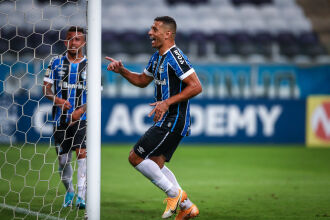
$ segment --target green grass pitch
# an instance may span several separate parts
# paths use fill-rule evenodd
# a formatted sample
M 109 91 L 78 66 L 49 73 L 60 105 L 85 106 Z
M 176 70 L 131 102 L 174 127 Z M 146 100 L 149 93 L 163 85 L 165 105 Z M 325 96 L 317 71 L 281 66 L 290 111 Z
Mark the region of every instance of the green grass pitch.
M 177 150 L 168 166 L 175 174 L 180 184 L 187 192 L 189 197 L 200 209 L 200 219 L 225 220 L 271 220 L 294 219 L 298 220 L 317 219 L 330 219 L 330 149 L 310 149 L 300 146 L 252 146 L 214 145 L 210 146 L 182 145 Z M 27 146 L 12 148 L 1 145 L 0 150 L 0 203 L 32 210 L 36 212 L 50 214 L 52 216 L 70 219 L 83 219 L 84 211 L 73 208 L 61 208 L 64 191 L 64 187 L 60 181 L 57 171 L 57 163 L 54 149 L 43 146 Z M 128 164 L 127 158 L 130 149 L 129 145 L 102 145 L 101 197 L 101 219 L 125 220 L 160 219 L 165 206 L 162 202 L 166 195 Z M 36 219 L 34 215 L 14 212 L 7 208 L 0 208 L 0 220 L 15 218 Z

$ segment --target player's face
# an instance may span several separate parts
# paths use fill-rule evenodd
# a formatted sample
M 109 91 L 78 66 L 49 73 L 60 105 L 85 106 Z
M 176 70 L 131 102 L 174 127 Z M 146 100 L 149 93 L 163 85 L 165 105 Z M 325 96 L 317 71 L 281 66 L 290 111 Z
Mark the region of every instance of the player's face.
M 85 41 L 85 37 L 83 33 L 79 32 L 68 32 L 66 38 L 65 44 L 69 53 L 76 54 L 81 51 L 84 46 L 86 42 Z
M 153 25 L 152 25 L 150 30 L 149 30 L 148 34 L 151 40 L 152 47 L 157 49 L 161 48 L 166 38 L 166 34 L 167 30 L 165 28 L 163 24 L 163 22 L 159 21 L 154 21 Z

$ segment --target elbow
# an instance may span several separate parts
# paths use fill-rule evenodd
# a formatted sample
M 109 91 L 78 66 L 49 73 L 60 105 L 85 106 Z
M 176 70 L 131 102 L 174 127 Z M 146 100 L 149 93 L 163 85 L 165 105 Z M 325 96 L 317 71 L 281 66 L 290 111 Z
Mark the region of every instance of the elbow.
M 198 94 L 202 93 L 203 89 L 201 85 L 202 84 L 199 84 L 198 89 Z
M 203 90 L 201 84 L 198 84 L 196 85 L 194 91 L 195 89 L 195 95 L 197 95 L 203 92 L 201 91 Z
M 202 92 L 202 87 L 200 83 L 193 83 L 195 84 L 191 84 L 189 88 L 191 96 L 189 97 L 193 97 L 196 96 Z
M 137 85 L 139 88 L 143 88 L 147 87 L 148 84 L 141 84 Z

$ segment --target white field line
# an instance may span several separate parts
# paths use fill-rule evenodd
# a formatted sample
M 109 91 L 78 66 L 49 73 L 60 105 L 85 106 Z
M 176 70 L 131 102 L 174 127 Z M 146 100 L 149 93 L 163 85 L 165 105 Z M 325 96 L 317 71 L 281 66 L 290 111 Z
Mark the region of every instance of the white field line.
M 18 213 L 26 214 L 39 217 L 42 218 L 53 220 L 66 220 L 62 218 L 59 218 L 45 214 L 33 211 L 27 210 L 29 209 L 21 208 L 4 204 L 0 203 L 0 208 L 3 208 L 12 210 Z

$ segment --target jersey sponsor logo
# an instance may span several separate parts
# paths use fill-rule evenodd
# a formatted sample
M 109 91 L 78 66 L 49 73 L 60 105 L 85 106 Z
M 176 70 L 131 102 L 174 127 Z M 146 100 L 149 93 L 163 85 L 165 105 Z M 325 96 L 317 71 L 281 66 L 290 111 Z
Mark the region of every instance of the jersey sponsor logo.
M 330 141 L 330 102 L 325 102 L 323 103 L 317 107 L 315 109 L 312 115 L 311 120 L 311 126 L 314 133 L 317 137 L 321 139 L 326 141 Z
M 59 86 L 63 89 L 86 89 L 86 86 L 82 84 L 70 84 L 66 82 L 61 81 L 59 84 Z
M 174 55 L 175 53 L 176 57 L 178 60 L 180 64 L 184 64 L 185 61 L 184 60 L 182 56 L 178 50 L 176 50 L 178 49 L 174 50 Z
M 158 85 L 166 85 L 166 79 L 161 80 L 155 79 L 155 84 Z

